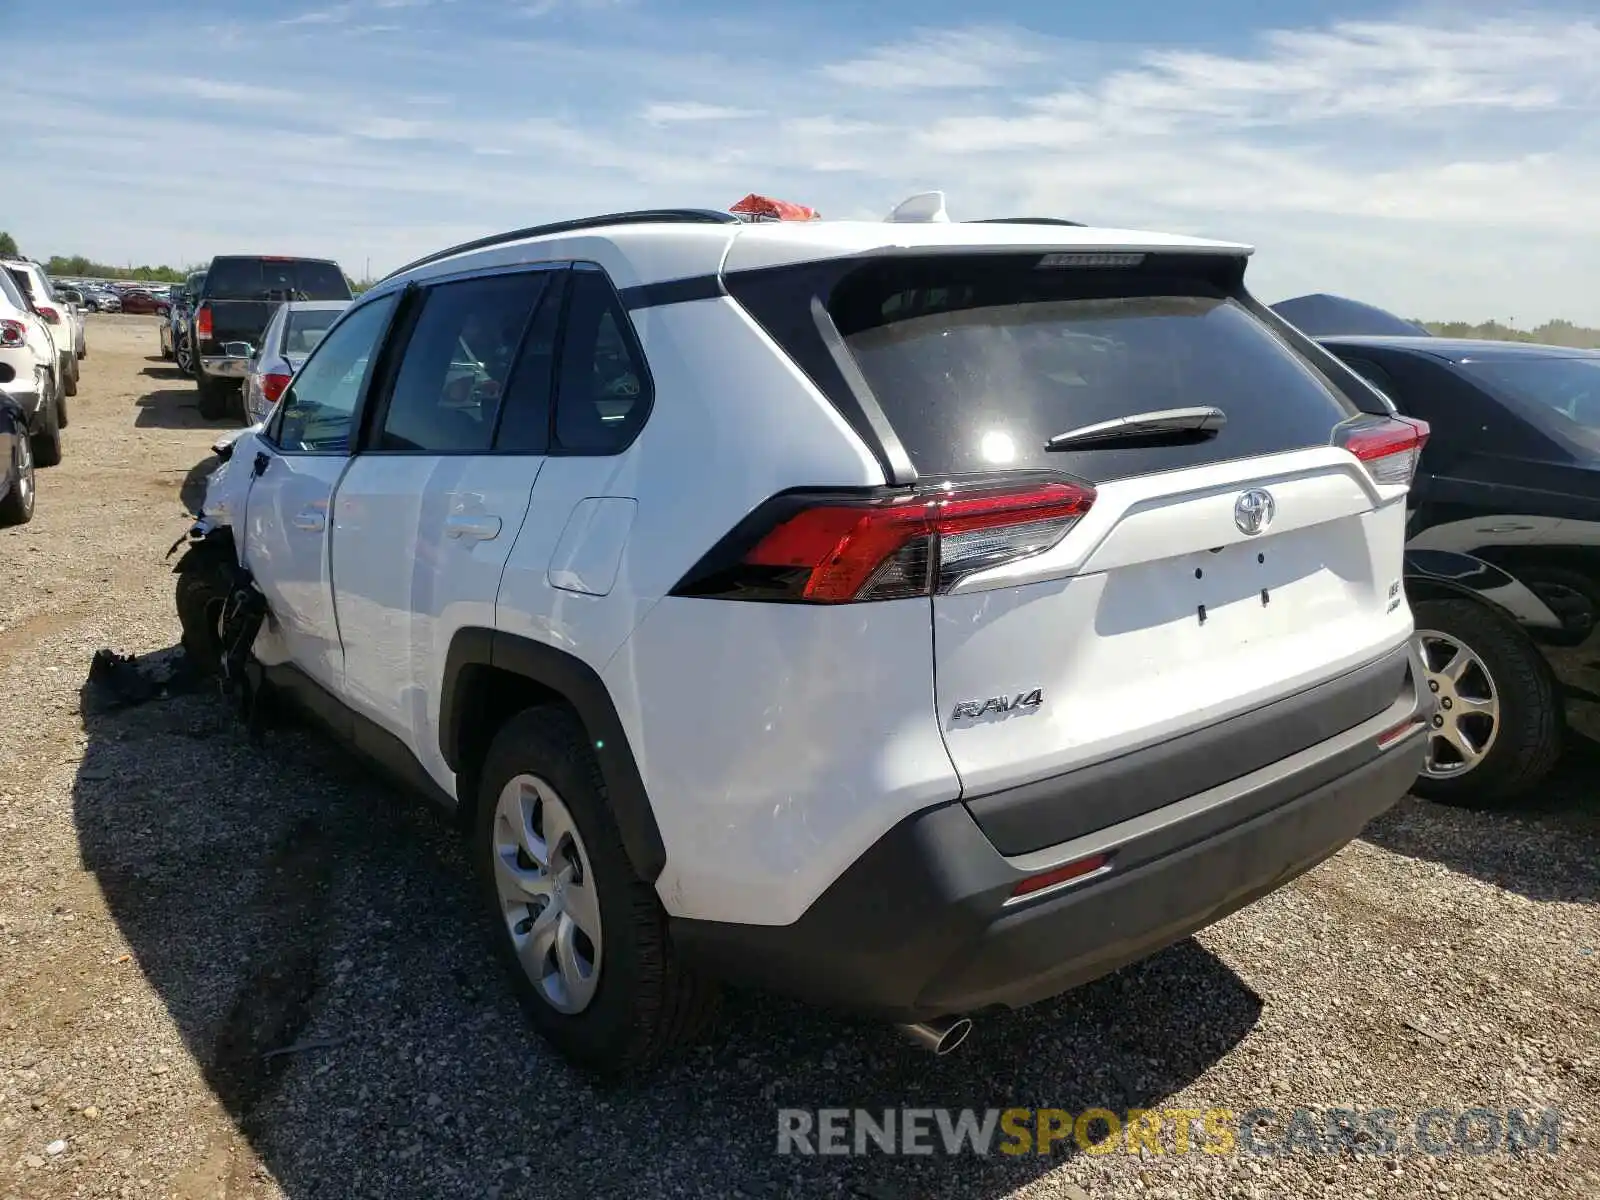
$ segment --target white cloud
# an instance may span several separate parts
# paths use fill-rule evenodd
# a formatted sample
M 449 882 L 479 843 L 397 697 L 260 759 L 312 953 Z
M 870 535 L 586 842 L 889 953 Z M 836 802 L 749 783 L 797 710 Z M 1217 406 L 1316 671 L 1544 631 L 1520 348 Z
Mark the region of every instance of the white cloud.
M 327 9 L 306 11 L 280 21 L 279 23 L 286 26 L 335 24 L 346 20 L 355 9 L 355 4 L 347 3 L 333 6 Z
M 949 90 L 1001 86 L 1015 67 L 1039 62 L 1042 55 L 1027 36 L 1007 30 L 978 28 L 952 31 L 923 31 L 908 42 L 883 46 L 862 57 L 825 66 L 822 73 L 830 79 L 851 86 L 890 90 L 931 89 Z
M 664 124 L 684 122 L 722 121 L 763 115 L 757 112 L 726 105 L 711 104 L 695 101 L 680 102 L 657 102 L 646 105 L 640 114 L 644 120 L 653 124 Z
M 443 0 L 359 0 L 302 14 L 294 37 L 233 27 L 227 78 L 212 78 L 191 66 L 204 38 L 180 27 L 82 47 L 57 81 L 73 101 L 44 104 L 16 80 L 0 81 L 0 101 L 35 115 L 18 146 L 50 185 L 9 196 L 8 223 L 24 245 L 126 258 L 192 261 L 227 246 L 280 238 L 384 269 L 453 238 L 591 211 L 673 204 L 725 205 L 752 190 L 814 204 L 830 216 L 879 216 L 911 192 L 943 186 L 955 216 L 1034 214 L 1209 234 L 1257 244 L 1252 276 L 1266 299 L 1294 291 L 1345 291 L 1413 315 L 1566 317 L 1600 325 L 1600 246 L 1590 216 L 1600 180 L 1600 20 L 1547 16 L 1349 22 L 1269 31 L 1230 53 L 1179 46 L 1082 45 L 1007 26 L 924 31 L 841 58 L 839 30 L 809 16 L 784 25 L 762 14 L 691 26 L 644 5 L 585 34 L 531 36 L 514 11 L 457 8 Z M 281 191 L 167 152 L 173 146 L 231 145 L 243 139 L 282 183 Z M 102 221 L 94 198 L 108 188 L 147 199 L 114 225 Z M 114 63 L 140 62 L 139 75 L 113 97 L 93 85 Z M 381 9 L 395 29 L 383 38 L 339 39 Z M 580 15 L 612 0 L 551 0 L 544 11 Z M 174 209 L 206 213 L 213 229 L 170 218 Z

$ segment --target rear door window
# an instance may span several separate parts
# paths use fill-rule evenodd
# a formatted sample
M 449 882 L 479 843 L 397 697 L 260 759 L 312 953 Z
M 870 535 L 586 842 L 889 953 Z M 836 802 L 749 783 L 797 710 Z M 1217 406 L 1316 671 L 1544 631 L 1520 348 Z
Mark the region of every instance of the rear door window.
M 497 417 L 526 327 L 552 274 L 544 270 L 482 277 L 435 285 L 428 289 L 393 385 L 376 450 L 442 453 L 482 453 L 492 446 Z
M 1014 469 L 1055 470 L 1098 481 L 1328 444 L 1333 426 L 1356 411 L 1351 402 L 1235 298 L 1204 278 L 1139 269 L 1051 268 L 959 258 L 885 262 L 856 273 L 837 286 L 828 306 L 850 352 L 920 475 L 930 477 Z M 1213 405 L 1224 412 L 1227 424 L 1212 438 L 1182 444 L 1051 451 L 1049 439 L 1077 428 L 1142 413 Z

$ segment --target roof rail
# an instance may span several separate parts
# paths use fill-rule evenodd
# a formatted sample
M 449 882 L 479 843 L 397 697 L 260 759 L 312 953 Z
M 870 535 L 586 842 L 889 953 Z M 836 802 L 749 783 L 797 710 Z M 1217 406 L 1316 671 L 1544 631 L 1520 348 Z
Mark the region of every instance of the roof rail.
M 981 219 L 972 223 L 1022 224 L 1085 227 L 1085 223 L 1061 218 L 1043 217 L 1002 217 Z
M 675 224 L 741 224 L 739 218 L 730 212 L 705 209 L 653 209 L 632 211 L 573 219 L 524 228 L 480 238 L 430 254 L 396 269 L 383 277 L 382 282 L 411 270 L 463 253 L 530 238 L 620 225 L 646 223 Z

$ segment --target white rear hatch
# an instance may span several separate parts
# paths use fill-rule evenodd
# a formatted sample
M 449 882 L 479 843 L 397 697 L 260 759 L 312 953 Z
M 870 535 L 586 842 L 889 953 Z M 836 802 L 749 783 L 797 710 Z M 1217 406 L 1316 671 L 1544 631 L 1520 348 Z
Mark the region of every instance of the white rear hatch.
M 1424 431 L 1377 413 L 1377 397 L 1358 395 L 1368 415 L 1314 361 L 1264 322 L 1242 288 L 1242 263 L 1214 255 L 1059 257 L 910 257 L 844 287 L 830 308 L 850 350 L 923 483 L 944 482 L 932 591 L 936 703 L 947 746 L 968 797 L 1036 780 L 1150 744 L 1301 691 L 1372 660 L 1407 640 L 1411 619 L 1400 592 L 1406 489 Z M 1104 426 L 1142 414 L 1150 419 L 1137 430 Z

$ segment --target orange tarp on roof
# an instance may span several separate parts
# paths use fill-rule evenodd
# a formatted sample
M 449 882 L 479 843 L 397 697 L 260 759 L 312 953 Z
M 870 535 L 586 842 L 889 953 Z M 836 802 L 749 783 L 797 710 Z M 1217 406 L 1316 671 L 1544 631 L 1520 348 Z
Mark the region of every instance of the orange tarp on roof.
M 759 219 L 805 221 L 820 219 L 820 213 L 809 207 L 763 196 L 752 193 L 733 205 L 728 211 L 743 214 Z

